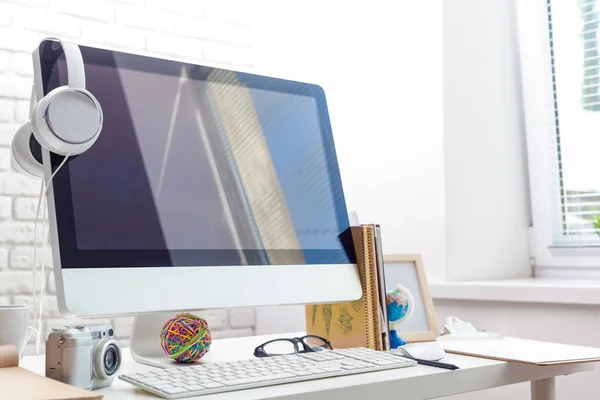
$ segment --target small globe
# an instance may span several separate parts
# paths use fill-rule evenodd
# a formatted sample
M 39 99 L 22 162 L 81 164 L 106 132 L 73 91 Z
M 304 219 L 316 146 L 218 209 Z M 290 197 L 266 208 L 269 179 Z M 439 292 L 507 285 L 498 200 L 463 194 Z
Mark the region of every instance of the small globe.
M 386 300 L 388 317 L 389 323 L 398 323 L 406 320 L 411 316 L 414 305 L 411 294 L 407 289 L 400 285 L 396 285 L 396 289 L 386 291 Z

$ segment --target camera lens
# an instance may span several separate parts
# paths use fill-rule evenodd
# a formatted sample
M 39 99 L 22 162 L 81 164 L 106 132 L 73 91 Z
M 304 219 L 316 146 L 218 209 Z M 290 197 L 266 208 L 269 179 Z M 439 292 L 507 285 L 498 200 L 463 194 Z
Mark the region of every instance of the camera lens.
M 114 334 L 114 332 L 112 328 L 109 328 L 108 333 L 109 337 L 112 337 Z
M 119 367 L 120 362 L 119 357 L 119 352 L 114 344 L 107 345 L 107 347 L 103 357 L 103 363 L 104 369 L 107 375 L 112 375 L 116 372 Z

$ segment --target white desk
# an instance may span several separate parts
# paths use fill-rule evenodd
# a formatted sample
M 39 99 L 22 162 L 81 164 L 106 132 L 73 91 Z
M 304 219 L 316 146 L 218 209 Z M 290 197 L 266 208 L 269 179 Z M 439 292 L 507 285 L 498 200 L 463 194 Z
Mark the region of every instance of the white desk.
M 532 400 L 554 400 L 554 377 L 586 371 L 593 369 L 593 364 L 577 364 L 542 367 L 483 359 L 449 354 L 443 361 L 455 364 L 462 369 L 452 371 L 419 365 L 414 367 L 296 383 L 197 397 L 202 400 L 244 399 L 326 400 L 336 398 L 351 400 L 394 398 L 400 393 L 403 400 L 427 399 L 532 381 Z M 205 358 L 206 361 L 229 361 L 252 358 L 252 352 L 257 345 L 276 337 L 292 337 L 296 334 L 279 334 L 275 335 L 216 340 Z M 100 390 L 106 400 L 129 400 L 158 399 L 154 395 L 137 389 L 124 381 L 116 380 L 111 386 Z M 21 362 L 21 366 L 44 375 L 45 363 L 43 355 L 36 357 L 25 357 Z M 121 372 L 144 371 L 153 368 L 135 363 L 126 348 L 123 353 L 124 358 Z

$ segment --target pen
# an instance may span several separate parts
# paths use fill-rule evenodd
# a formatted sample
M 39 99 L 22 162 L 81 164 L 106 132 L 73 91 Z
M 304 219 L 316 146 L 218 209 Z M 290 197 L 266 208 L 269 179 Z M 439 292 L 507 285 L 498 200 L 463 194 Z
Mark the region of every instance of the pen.
M 406 357 L 415 360 L 418 364 L 435 367 L 453 370 L 459 369 L 459 367 L 453 364 L 444 363 L 436 361 L 433 361 L 415 358 L 411 357 Z

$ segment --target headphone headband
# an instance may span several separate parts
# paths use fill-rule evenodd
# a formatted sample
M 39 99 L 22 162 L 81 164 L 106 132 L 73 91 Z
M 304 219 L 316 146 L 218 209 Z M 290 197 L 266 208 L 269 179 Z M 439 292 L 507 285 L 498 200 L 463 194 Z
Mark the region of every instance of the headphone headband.
M 67 70 L 67 81 L 69 87 L 77 89 L 85 89 L 86 85 L 85 74 L 85 70 L 82 55 L 79 46 L 76 44 L 62 41 L 58 38 L 50 37 L 43 40 L 42 44 L 47 41 L 56 42 L 61 46 L 65 58 Z

